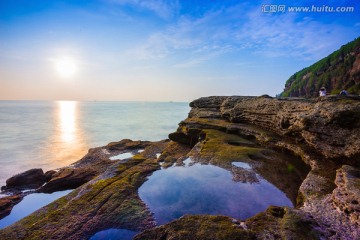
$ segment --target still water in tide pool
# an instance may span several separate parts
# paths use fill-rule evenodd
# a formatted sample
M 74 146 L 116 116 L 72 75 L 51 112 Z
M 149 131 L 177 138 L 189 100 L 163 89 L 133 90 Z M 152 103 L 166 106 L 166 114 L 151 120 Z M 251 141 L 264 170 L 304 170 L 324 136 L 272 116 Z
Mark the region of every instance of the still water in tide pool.
M 2 229 L 6 227 L 27 216 L 33 212 L 57 199 L 66 195 L 72 191 L 73 190 L 64 190 L 66 191 L 62 191 L 51 193 L 53 194 L 38 193 L 34 193 L 27 196 L 19 203 L 15 205 L 11 212 L 11 214 L 0 220 L 0 229 Z
M 43 101 L 0 101 L 0 185 L 4 185 L 6 179 L 17 173 L 33 168 L 43 168 L 44 171 L 68 165 L 78 160 L 87 153 L 89 148 L 101 146 L 113 141 L 118 141 L 125 138 L 136 140 L 148 140 L 152 141 L 166 139 L 168 134 L 176 130 L 179 122 L 185 119 L 189 110 L 188 103 L 158 102 L 109 102 Z
M 154 214 L 155 219 L 159 225 L 164 224 L 180 217 L 186 214 L 199 214 L 224 215 L 240 219 L 245 219 L 265 210 L 269 205 L 284 206 L 294 206 L 288 197 L 274 185 L 267 181 L 259 175 L 256 176 L 260 181 L 253 183 L 236 182 L 233 179 L 232 173 L 228 170 L 212 165 L 202 165 L 198 163 L 191 166 L 178 166 L 156 171 L 149 178 L 139 189 L 139 196 L 147 205 Z M 244 171 L 249 170 L 248 165 L 243 162 L 242 167 L 246 165 L 247 169 L 243 168 Z M 238 161 L 235 165 L 240 165 Z
M 138 232 L 133 231 L 125 229 L 108 229 L 106 230 L 100 231 L 92 236 L 90 239 L 91 240 L 131 240 Z

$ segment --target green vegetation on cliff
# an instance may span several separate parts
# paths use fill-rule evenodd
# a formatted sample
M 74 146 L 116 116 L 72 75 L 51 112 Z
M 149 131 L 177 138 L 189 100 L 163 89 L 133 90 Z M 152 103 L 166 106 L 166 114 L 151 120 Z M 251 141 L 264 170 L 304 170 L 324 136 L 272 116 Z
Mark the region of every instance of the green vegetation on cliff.
M 301 70 L 290 77 L 285 84 L 285 88 L 281 96 L 286 97 L 312 97 L 317 96 L 318 92 L 321 87 L 325 87 L 330 94 L 338 94 L 343 88 L 354 94 L 360 94 L 360 36 L 357 39 L 344 45 L 338 50 L 310 66 Z

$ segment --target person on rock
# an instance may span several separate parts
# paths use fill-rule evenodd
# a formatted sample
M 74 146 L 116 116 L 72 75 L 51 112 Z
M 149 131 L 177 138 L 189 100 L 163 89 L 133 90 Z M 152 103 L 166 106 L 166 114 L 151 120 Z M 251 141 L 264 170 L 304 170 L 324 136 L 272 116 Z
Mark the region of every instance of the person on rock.
M 320 88 L 320 89 L 319 93 L 320 97 L 325 97 L 326 95 L 326 91 L 325 87 L 324 87 Z
M 338 94 L 340 95 L 347 96 L 348 94 L 349 93 L 345 90 L 343 90 Z

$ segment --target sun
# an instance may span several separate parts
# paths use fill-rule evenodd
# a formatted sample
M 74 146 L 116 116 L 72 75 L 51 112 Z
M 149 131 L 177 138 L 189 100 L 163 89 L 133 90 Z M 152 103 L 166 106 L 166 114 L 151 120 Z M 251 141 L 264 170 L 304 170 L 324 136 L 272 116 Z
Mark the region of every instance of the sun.
M 61 77 L 65 78 L 69 78 L 75 75 L 77 70 L 77 65 L 74 59 L 69 57 L 62 57 L 55 60 L 55 68 L 57 72 Z

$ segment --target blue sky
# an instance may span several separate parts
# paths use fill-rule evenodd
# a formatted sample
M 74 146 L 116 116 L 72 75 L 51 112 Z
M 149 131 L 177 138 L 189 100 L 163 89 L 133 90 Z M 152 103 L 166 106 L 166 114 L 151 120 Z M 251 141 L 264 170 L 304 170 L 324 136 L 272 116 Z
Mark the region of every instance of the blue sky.
M 299 1 L 287 0 L 265 1 L 180 1 L 146 0 L 32 1 L 1 0 L 0 5 L 0 99 L 45 100 L 128 100 L 151 101 L 190 101 L 199 97 L 213 95 L 258 95 L 265 94 L 274 95 L 282 91 L 286 80 L 294 73 L 326 56 L 344 44 L 360 36 L 360 1 Z M 290 6 L 313 7 L 354 7 L 354 12 L 302 12 L 295 13 L 288 10 Z M 285 12 L 262 12 L 264 6 L 285 6 Z M 72 67 L 74 71 L 65 77 L 64 71 L 70 71 L 61 65 L 61 59 L 69 59 L 64 65 Z

